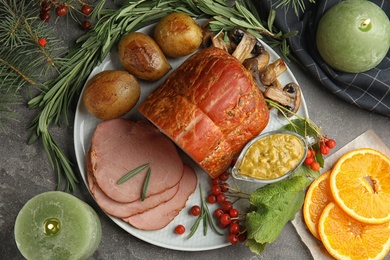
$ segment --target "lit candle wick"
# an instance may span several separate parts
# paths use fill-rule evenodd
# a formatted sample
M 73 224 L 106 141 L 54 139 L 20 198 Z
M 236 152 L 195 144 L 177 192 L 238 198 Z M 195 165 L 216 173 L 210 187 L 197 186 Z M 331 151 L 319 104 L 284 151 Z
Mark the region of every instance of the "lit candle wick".
M 365 32 L 367 32 L 371 30 L 372 26 L 371 20 L 368 18 L 363 18 L 358 21 L 358 25 L 357 25 L 360 31 Z
M 48 236 L 52 236 L 57 235 L 60 231 L 60 222 L 58 219 L 54 218 L 48 218 L 44 223 L 44 234 Z

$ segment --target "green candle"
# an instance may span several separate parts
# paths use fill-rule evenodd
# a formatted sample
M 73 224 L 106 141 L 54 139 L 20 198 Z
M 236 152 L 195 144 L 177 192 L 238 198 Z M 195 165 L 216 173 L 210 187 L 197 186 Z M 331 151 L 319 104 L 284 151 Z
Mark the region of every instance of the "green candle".
M 77 260 L 86 259 L 92 255 L 100 244 L 102 234 L 100 221 L 95 211 L 89 205 L 70 194 L 59 191 L 50 191 L 38 195 L 29 200 L 20 211 L 16 219 L 14 231 L 16 243 L 20 251 L 25 258 L 29 260 L 40 259 L 38 260 L 49 259 L 54 260 L 65 259 L 73 259 Z
M 335 5 L 326 12 L 321 18 L 317 29 L 316 42 L 319 53 L 327 64 L 337 70 L 345 72 L 358 73 L 371 69 L 380 63 L 386 55 L 390 46 L 390 21 L 386 14 L 380 7 L 369 1 L 365 0 L 346 0 Z

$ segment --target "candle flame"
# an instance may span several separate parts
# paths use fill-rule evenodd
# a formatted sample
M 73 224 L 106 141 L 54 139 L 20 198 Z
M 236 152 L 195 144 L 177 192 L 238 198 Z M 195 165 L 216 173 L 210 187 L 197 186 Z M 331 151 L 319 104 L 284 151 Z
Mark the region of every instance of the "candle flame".
M 370 24 L 371 20 L 370 22 L 370 19 L 366 19 L 363 23 L 363 26 L 368 26 L 366 25 Z
M 60 231 L 61 227 L 60 221 L 58 219 L 54 218 L 48 218 L 50 219 L 46 219 L 43 224 L 44 225 L 44 229 L 43 231 L 45 235 L 49 236 L 53 236 L 57 235 Z
M 357 21 L 357 26 L 359 30 L 363 32 L 367 32 L 371 30 L 372 26 L 371 19 L 369 18 L 362 18 Z

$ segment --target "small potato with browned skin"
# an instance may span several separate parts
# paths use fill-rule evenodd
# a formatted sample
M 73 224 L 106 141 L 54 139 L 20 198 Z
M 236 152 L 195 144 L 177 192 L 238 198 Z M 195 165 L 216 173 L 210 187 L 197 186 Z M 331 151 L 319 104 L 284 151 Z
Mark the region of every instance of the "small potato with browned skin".
M 125 114 L 135 106 L 140 97 L 140 86 L 137 80 L 134 76 L 123 70 L 106 70 L 108 71 L 103 71 L 97 74 L 88 81 L 83 94 L 83 101 L 85 106 L 90 113 L 96 117 L 103 120 L 111 119 L 119 117 Z
M 123 37 L 120 41 L 118 47 L 119 60 L 125 70 L 140 79 L 152 81 L 160 79 L 170 71 L 172 67 L 168 62 L 163 52 L 153 38 L 141 32 L 131 32 Z
M 200 26 L 188 15 L 184 13 L 178 12 L 173 12 L 162 18 L 157 24 L 154 33 L 154 38 L 157 43 L 165 54 L 170 57 L 179 57 L 188 55 L 194 52 L 198 49 L 202 42 L 202 30 Z

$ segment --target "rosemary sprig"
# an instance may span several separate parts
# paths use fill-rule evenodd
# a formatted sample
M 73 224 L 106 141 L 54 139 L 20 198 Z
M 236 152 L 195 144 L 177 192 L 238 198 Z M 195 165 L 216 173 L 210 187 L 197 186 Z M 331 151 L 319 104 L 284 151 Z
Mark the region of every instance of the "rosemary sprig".
M 150 178 L 150 174 L 151 170 L 149 166 L 147 173 L 146 171 L 146 176 L 144 181 L 144 185 L 143 183 L 142 188 L 141 201 L 144 201 L 146 197 L 146 194 L 148 190 L 149 182 Z
M 121 184 L 127 181 L 143 170 L 150 165 L 148 164 L 150 163 L 146 163 L 130 171 L 122 177 L 117 181 L 117 184 Z
M 147 171 L 145 179 L 143 183 L 143 185 L 141 193 L 141 201 L 144 201 L 146 197 L 148 187 L 151 173 L 151 168 L 149 167 L 149 163 L 146 163 L 130 171 L 122 177 L 117 181 L 117 184 L 122 184 L 130 179 L 142 171 L 146 168 L 148 168 Z
M 212 231 L 218 235 L 223 236 L 223 234 L 217 229 L 215 225 L 208 207 L 203 195 L 203 192 L 201 184 L 199 183 L 200 196 L 201 202 L 201 213 L 197 218 L 193 225 L 192 225 L 190 229 L 190 233 L 188 234 L 187 239 L 189 239 L 194 235 L 197 230 L 199 226 L 201 221 L 203 221 L 203 235 L 206 236 L 208 227 L 209 225 L 212 230 Z
M 149 183 L 151 172 L 151 168 L 149 167 L 147 171 L 147 175 L 146 176 L 143 184 L 141 197 L 141 201 L 144 201 L 146 197 L 147 191 L 147 190 Z

